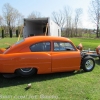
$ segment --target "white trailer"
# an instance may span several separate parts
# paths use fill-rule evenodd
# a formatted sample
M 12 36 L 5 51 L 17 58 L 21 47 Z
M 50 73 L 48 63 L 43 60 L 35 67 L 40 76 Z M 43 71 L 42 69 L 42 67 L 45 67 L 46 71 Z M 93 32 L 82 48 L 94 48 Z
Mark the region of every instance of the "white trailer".
M 31 36 L 45 35 L 50 36 L 61 36 L 61 28 L 54 22 L 49 18 L 34 18 L 30 19 L 24 19 L 24 22 L 23 35 L 24 38 Z

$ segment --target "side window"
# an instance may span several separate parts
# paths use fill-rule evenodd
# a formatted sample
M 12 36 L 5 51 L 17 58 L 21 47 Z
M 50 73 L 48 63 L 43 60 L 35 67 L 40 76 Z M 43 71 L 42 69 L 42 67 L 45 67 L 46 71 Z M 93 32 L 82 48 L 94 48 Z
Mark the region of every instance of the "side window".
M 75 49 L 71 43 L 69 42 L 54 42 L 54 51 L 75 51 Z
M 39 52 L 50 51 L 51 50 L 50 46 L 51 48 L 50 42 L 41 42 L 31 45 L 30 50 L 33 52 Z

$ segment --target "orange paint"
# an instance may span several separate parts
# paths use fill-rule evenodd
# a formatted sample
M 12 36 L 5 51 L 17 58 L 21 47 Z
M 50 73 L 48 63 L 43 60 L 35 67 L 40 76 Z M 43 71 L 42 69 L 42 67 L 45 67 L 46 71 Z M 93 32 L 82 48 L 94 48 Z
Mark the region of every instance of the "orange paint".
M 11 47 L 2 54 L 0 54 L 0 73 L 14 73 L 16 69 L 22 68 L 26 68 L 30 67 L 35 68 L 38 70 L 38 74 L 48 73 L 61 72 L 69 71 L 78 70 L 80 69 L 81 59 L 80 51 L 78 50 L 77 49 L 72 42 L 68 38 L 60 37 L 43 36 L 33 36 L 35 37 L 31 37 L 24 39 L 24 41 L 18 44 L 16 44 Z M 50 42 L 51 44 L 51 49 L 50 51 L 38 52 L 31 52 L 30 47 L 33 44 L 38 43 L 40 42 Z M 73 51 L 54 51 L 54 43 L 55 41 L 64 42 L 68 42 L 72 45 L 75 50 Z
M 0 48 L 0 54 L 1 54 L 7 49 L 2 48 Z

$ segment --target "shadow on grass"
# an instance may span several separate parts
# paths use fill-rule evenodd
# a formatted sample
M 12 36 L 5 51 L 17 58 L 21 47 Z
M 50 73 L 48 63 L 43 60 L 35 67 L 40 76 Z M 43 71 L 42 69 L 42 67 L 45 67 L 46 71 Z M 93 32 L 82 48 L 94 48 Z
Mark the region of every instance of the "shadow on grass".
M 95 59 L 95 63 L 98 65 L 100 65 L 100 59 Z
M 0 77 L 0 88 L 12 86 L 23 85 L 21 84 L 26 84 L 34 82 L 39 82 L 43 81 L 50 80 L 57 78 L 71 77 L 72 76 L 76 74 L 81 74 L 86 72 L 83 71 L 78 71 L 73 73 L 69 72 L 63 72 L 59 73 L 45 74 L 36 75 L 34 76 L 35 75 L 28 77 L 20 77 L 8 78 L 10 79 L 4 78 L 1 74 Z
M 16 86 L 20 85 L 25 84 L 36 82 L 39 82 L 48 80 L 52 80 L 58 78 L 70 77 L 78 74 L 82 74 L 86 73 L 82 70 L 72 73 L 70 72 L 62 72 L 58 73 L 46 74 L 35 75 L 28 77 L 21 77 L 7 78 L 9 79 L 2 77 L 4 76 L 0 75 L 0 88 L 12 86 Z M 95 59 L 96 64 L 99 65 L 100 65 L 100 60 L 99 59 Z

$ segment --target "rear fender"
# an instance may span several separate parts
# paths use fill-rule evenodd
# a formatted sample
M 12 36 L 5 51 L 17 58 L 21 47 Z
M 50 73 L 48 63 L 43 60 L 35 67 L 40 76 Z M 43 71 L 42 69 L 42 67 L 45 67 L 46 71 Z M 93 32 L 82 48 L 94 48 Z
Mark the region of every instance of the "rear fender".
M 0 66 L 1 64 L 0 69 L 0 73 L 14 73 L 16 69 L 25 68 L 32 67 L 37 69 L 37 73 L 47 73 L 45 72 L 50 73 L 51 71 L 51 57 L 50 53 L 42 52 L 43 53 L 39 52 L 26 52 L 22 53 L 18 53 L 6 54 L 1 54 L 0 57 Z

